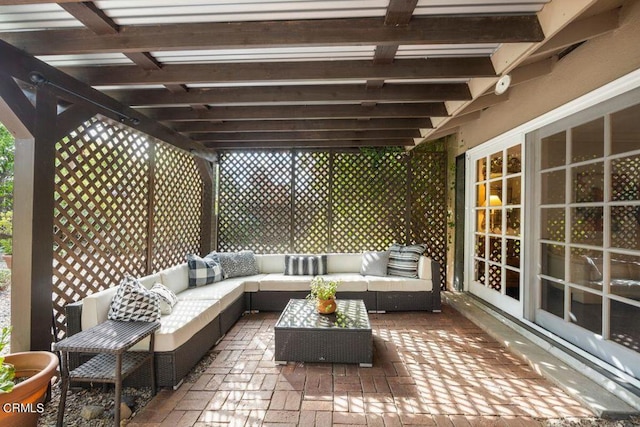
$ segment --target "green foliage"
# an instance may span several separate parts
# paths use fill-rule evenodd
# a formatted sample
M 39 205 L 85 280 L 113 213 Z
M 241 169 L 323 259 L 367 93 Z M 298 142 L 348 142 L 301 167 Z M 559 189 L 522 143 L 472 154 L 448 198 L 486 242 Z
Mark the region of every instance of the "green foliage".
M 0 356 L 0 393 L 8 393 L 12 391 L 14 386 L 15 369 L 13 365 L 8 363 L 4 363 L 4 357 Z M 10 335 L 11 331 L 11 327 L 3 327 L 0 336 L 0 353 L 9 342 Z
M 385 147 L 364 147 L 360 148 L 360 152 L 371 159 L 371 165 L 374 169 L 379 168 L 383 160 L 387 155 L 387 154 L 398 153 L 403 151 L 402 147 L 390 146 Z
M 12 210 L 13 206 L 13 195 L 14 167 L 15 143 L 13 135 L 0 123 L 0 211 Z
M 4 237 L 0 241 L 0 247 L 3 253 L 8 255 L 12 255 L 12 237 L 13 231 L 12 226 L 13 212 L 11 211 L 0 213 L 0 237 Z
M 9 287 L 11 283 L 11 270 L 7 269 L 0 269 L 0 291 L 3 291 Z
M 339 281 L 331 280 L 326 280 L 320 276 L 315 276 L 311 283 L 311 291 L 307 298 L 316 300 L 318 299 L 323 300 L 327 300 L 335 297 L 336 292 L 339 285 Z

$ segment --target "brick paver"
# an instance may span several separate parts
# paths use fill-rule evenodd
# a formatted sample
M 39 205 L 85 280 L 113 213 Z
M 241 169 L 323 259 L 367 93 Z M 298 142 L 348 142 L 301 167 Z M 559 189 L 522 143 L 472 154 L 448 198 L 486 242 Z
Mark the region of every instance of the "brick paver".
M 571 417 L 593 417 L 591 413 L 573 398 L 536 373 L 525 363 L 456 311 L 445 305 L 442 313 L 419 312 L 370 314 L 374 337 L 374 360 L 372 368 L 361 368 L 356 365 L 305 363 L 290 363 L 283 367 L 273 363 L 274 328 L 278 313 L 247 314 L 239 321 L 215 349 L 217 356 L 205 373 L 194 383 L 185 383 L 177 391 L 163 390 L 129 423 L 129 427 L 172 426 L 296 426 L 454 426 L 537 426 L 545 419 Z

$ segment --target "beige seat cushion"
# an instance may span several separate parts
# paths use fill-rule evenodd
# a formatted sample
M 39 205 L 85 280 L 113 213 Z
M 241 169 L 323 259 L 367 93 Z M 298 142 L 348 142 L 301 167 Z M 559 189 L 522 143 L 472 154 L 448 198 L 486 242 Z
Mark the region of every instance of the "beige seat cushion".
M 336 280 L 340 281 L 338 288 L 338 292 L 360 292 L 367 291 L 368 287 L 368 282 L 366 278 L 358 273 L 334 273 L 321 276 L 326 280 Z
M 178 294 L 188 288 L 188 267 L 186 263 L 180 265 L 172 267 L 161 272 L 162 283 L 176 294 Z
M 173 308 L 172 313 L 161 317 L 161 328 L 155 335 L 155 351 L 173 351 L 182 345 L 216 318 L 220 313 L 220 302 L 212 300 L 181 300 Z M 149 342 L 147 338 L 134 346 L 132 349 L 137 350 L 144 350 L 148 349 Z
M 362 265 L 362 253 L 341 253 L 339 254 L 327 254 L 327 268 L 329 273 L 359 273 Z
M 284 273 L 270 273 L 260 280 L 259 289 L 261 291 L 309 291 L 311 282 L 314 276 L 306 275 L 284 275 Z
M 244 282 L 240 276 L 236 278 L 233 278 L 211 284 L 188 289 L 178 294 L 177 295 L 179 301 L 198 300 L 219 300 L 221 304 L 220 310 L 224 310 L 232 303 L 244 293 Z
M 267 275 L 265 274 L 259 274 L 257 275 L 251 276 L 247 276 L 242 278 L 244 282 L 244 288 L 245 292 L 257 292 L 259 291 L 259 287 L 260 281 Z
M 392 276 L 383 277 L 373 276 L 365 276 L 368 281 L 368 291 L 389 292 L 397 291 L 404 292 L 410 292 L 431 291 L 433 287 L 431 280 L 426 280 Z

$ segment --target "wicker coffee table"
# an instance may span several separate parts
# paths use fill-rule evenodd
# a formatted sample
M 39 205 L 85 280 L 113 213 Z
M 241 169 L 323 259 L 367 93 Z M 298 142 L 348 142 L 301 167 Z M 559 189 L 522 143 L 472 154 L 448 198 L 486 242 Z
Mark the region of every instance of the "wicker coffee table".
M 275 360 L 277 364 L 285 364 L 289 361 L 304 362 L 357 363 L 364 367 L 371 367 L 373 354 L 372 332 L 365 304 L 362 300 L 343 300 L 337 299 L 337 310 L 347 315 L 348 323 L 346 328 L 335 326 L 336 314 L 326 315 L 317 313 L 314 302 L 301 299 L 291 299 L 284 310 L 275 326 Z

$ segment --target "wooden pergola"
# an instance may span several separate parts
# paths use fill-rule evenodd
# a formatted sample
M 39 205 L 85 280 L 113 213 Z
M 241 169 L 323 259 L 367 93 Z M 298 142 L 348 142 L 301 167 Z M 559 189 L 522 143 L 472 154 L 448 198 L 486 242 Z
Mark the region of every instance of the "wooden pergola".
M 15 254 L 14 283 L 21 283 L 13 305 L 14 349 L 50 349 L 51 278 L 55 142 L 97 113 L 196 155 L 204 182 L 212 186 L 211 164 L 218 150 L 233 149 L 407 147 L 454 133 L 460 123 L 478 119 L 482 111 L 509 98 L 508 92 L 497 96 L 493 90 L 500 77 L 510 75 L 511 86 L 546 75 L 563 54 L 586 40 L 617 28 L 617 10 L 607 0 L 478 2 L 464 0 L 433 2 L 415 0 L 271 1 L 225 3 L 175 0 L 138 2 L 18 0 L 2 2 L 0 26 L 0 120 L 16 135 Z M 202 229 L 203 248 L 210 244 L 211 230 Z

